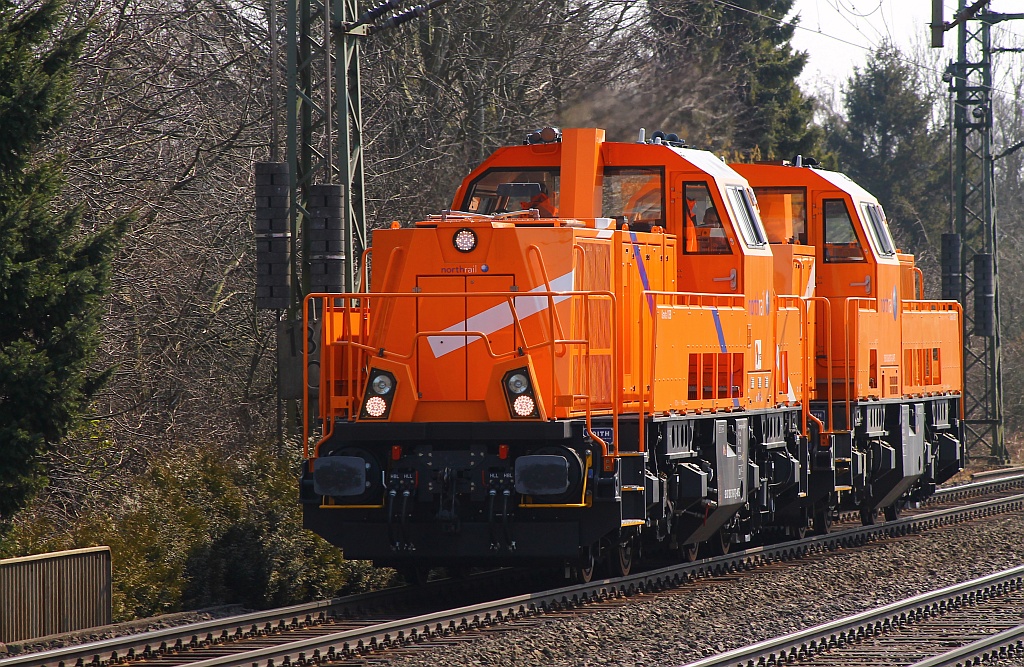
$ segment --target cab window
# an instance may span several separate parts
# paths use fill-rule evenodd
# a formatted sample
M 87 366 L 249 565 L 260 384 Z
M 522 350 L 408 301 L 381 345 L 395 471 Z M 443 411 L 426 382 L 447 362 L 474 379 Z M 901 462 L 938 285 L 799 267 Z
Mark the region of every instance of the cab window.
M 546 169 L 532 169 L 496 168 L 487 170 L 471 183 L 459 210 L 487 215 L 520 211 L 534 208 L 539 210 L 541 218 L 557 216 L 559 196 L 560 172 L 558 168 Z
M 602 216 L 621 219 L 635 227 L 648 229 L 653 226 L 664 226 L 664 177 L 662 168 L 631 168 L 605 168 L 603 175 L 602 190 Z
M 758 187 L 754 189 L 761 219 L 765 227 L 769 242 L 774 243 L 792 243 L 807 244 L 806 188 Z
M 729 240 L 721 221 L 721 214 L 712 197 L 706 183 L 686 183 L 684 187 L 684 254 L 731 254 Z
M 895 246 L 886 223 L 881 207 L 875 203 L 863 202 L 861 205 L 861 209 L 873 242 L 878 251 L 881 256 L 893 256 L 896 252 Z
M 765 245 L 767 240 L 754 206 L 752 199 L 745 188 L 734 186 L 727 187 L 727 192 L 732 208 L 735 212 L 735 216 L 741 236 L 748 247 L 756 247 Z
M 823 261 L 836 263 L 864 261 L 864 255 L 845 201 L 841 199 L 824 200 L 823 205 L 824 220 L 823 239 Z

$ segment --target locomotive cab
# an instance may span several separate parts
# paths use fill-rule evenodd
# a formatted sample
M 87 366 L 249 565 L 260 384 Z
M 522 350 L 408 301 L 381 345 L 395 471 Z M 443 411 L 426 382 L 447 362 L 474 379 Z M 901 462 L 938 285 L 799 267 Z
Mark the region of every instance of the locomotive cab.
M 922 497 L 962 467 L 960 312 L 956 302 L 924 300 L 911 255 L 901 254 L 895 246 L 878 200 L 844 175 L 820 169 L 773 164 L 734 165 L 753 185 L 770 229 L 781 230 L 780 243 L 804 241 L 814 247 L 814 293 L 823 300 L 816 310 L 814 385 L 811 390 L 812 410 L 834 444 L 834 464 L 841 508 L 860 509 L 866 521 L 881 507 L 891 516 L 908 495 Z M 793 231 L 787 240 L 786 233 L 794 220 Z

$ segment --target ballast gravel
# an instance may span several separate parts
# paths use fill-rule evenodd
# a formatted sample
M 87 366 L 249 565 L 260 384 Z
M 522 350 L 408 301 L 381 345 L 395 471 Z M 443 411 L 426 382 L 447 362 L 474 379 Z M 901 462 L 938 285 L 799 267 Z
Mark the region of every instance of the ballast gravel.
M 589 666 L 658 667 L 680 665 L 757 641 L 800 630 L 910 596 L 1024 564 L 1024 513 L 996 516 L 845 551 L 834 552 L 715 579 L 694 582 L 668 592 L 637 596 L 608 605 L 596 605 L 592 610 L 525 619 L 442 643 L 366 656 L 365 664 L 399 667 L 496 666 Z

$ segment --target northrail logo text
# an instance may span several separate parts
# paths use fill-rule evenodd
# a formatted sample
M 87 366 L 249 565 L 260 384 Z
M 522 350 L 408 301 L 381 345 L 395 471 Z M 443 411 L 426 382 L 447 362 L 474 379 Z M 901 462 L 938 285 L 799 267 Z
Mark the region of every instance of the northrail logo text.
M 469 265 L 467 266 L 447 266 L 440 269 L 441 274 L 456 274 L 460 275 L 473 274 L 481 272 L 487 273 L 489 267 L 486 265 Z

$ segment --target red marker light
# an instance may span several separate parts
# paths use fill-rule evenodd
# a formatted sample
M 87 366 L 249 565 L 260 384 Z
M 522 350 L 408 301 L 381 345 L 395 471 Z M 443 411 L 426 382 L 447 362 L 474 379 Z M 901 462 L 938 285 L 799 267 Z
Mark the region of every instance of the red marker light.
M 507 459 L 508 453 L 509 448 L 507 444 L 500 444 L 499 447 L 498 454 L 500 459 L 503 460 Z
M 391 448 L 391 457 L 393 461 L 397 461 L 401 459 L 402 453 L 402 447 L 399 445 L 393 445 Z

